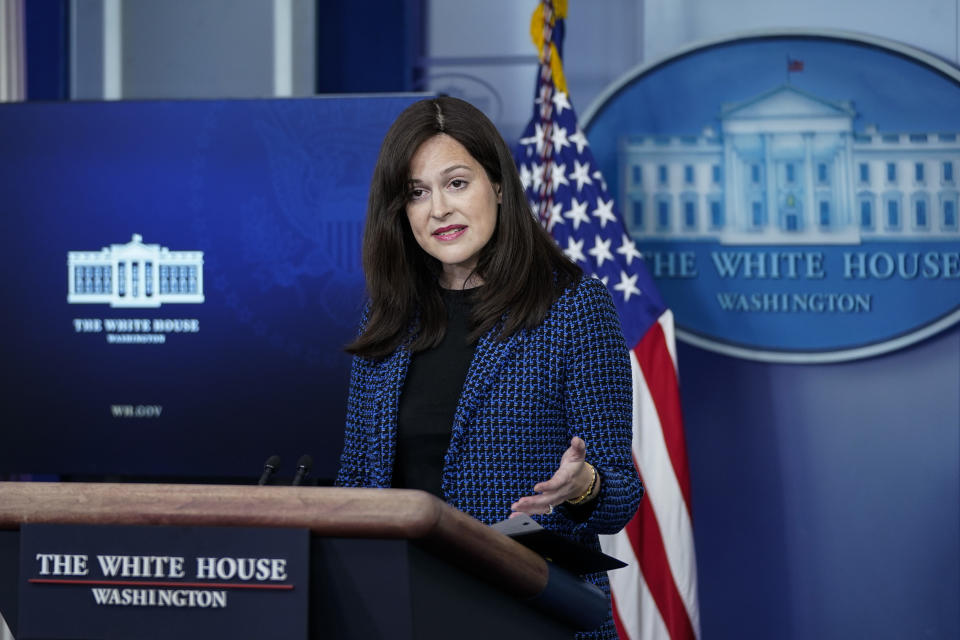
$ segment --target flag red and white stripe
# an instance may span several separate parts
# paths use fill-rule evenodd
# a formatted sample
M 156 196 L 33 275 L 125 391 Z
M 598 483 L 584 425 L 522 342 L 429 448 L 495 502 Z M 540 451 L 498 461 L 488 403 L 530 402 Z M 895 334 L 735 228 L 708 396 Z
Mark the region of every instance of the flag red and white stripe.
M 517 163 L 532 206 L 565 253 L 588 272 L 608 285 L 616 303 L 630 350 L 633 384 L 633 458 L 646 490 L 638 512 L 620 534 L 600 537 L 604 551 L 629 563 L 629 567 L 610 572 L 615 621 L 622 640 L 690 640 L 700 636 L 689 470 L 683 428 L 672 314 L 662 301 L 638 251 L 614 205 L 568 98 L 561 60 L 566 1 L 544 0 L 534 13 L 530 32 L 541 55 L 533 116 L 516 149 Z
M 699 617 L 694 549 L 690 507 L 690 486 L 677 380 L 672 313 L 667 309 L 643 336 L 631 353 L 634 393 L 634 426 L 633 449 L 634 460 L 647 491 L 637 513 L 620 535 L 602 537 L 601 544 L 605 552 L 628 562 L 631 567 L 610 573 L 616 620 L 621 638 L 634 640 L 658 638 L 685 639 L 699 637 Z

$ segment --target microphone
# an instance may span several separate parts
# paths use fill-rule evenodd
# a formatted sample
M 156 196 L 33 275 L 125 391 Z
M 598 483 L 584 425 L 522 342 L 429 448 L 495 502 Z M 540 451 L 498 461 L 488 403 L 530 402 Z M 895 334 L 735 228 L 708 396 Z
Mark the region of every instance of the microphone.
M 273 454 L 265 461 L 264 469 L 258 481 L 258 486 L 262 486 L 265 485 L 270 476 L 276 471 L 280 463 L 280 459 L 279 455 Z
M 299 486 L 309 473 L 312 466 L 312 459 L 310 455 L 305 454 L 297 461 L 297 469 L 291 486 Z

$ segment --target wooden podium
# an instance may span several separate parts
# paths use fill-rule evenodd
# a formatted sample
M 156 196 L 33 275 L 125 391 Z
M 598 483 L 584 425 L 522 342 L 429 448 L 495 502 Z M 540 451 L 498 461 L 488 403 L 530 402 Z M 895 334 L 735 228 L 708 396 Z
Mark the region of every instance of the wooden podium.
M 425 492 L 410 490 L 150 484 L 46 483 L 0 482 L 0 609 L 16 638 L 19 564 L 19 527 L 27 523 L 106 525 L 149 525 L 307 528 L 310 532 L 310 638 L 404 639 L 443 638 L 571 638 L 578 628 L 569 614 L 577 610 L 575 590 L 544 598 L 555 573 L 539 555 Z

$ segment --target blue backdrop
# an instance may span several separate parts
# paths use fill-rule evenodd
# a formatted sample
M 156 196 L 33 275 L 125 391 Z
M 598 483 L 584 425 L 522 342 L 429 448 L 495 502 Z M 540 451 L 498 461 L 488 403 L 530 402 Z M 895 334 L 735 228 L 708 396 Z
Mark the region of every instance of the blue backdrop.
M 739 360 L 680 343 L 678 353 L 692 487 L 703 637 L 804 639 L 811 638 L 955 638 L 960 636 L 960 355 L 960 330 L 955 329 L 907 349 L 867 360 L 833 365 L 780 365 Z

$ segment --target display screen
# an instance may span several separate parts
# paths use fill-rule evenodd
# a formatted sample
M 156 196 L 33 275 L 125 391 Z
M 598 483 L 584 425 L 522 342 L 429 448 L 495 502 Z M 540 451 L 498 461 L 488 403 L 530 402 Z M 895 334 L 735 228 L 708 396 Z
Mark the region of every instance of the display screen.
M 1 281 L 0 358 L 5 375 L 4 403 L 0 403 L 0 474 L 30 474 L 256 478 L 269 454 L 281 455 L 280 477 L 292 476 L 297 458 L 306 453 L 314 457 L 313 479 L 333 478 L 342 442 L 349 359 L 342 349 L 355 333 L 364 296 L 360 249 L 368 186 L 380 143 L 393 118 L 420 96 L 408 96 L 210 101 L 93 102 L 0 105 L 0 219 L 5 267 Z

